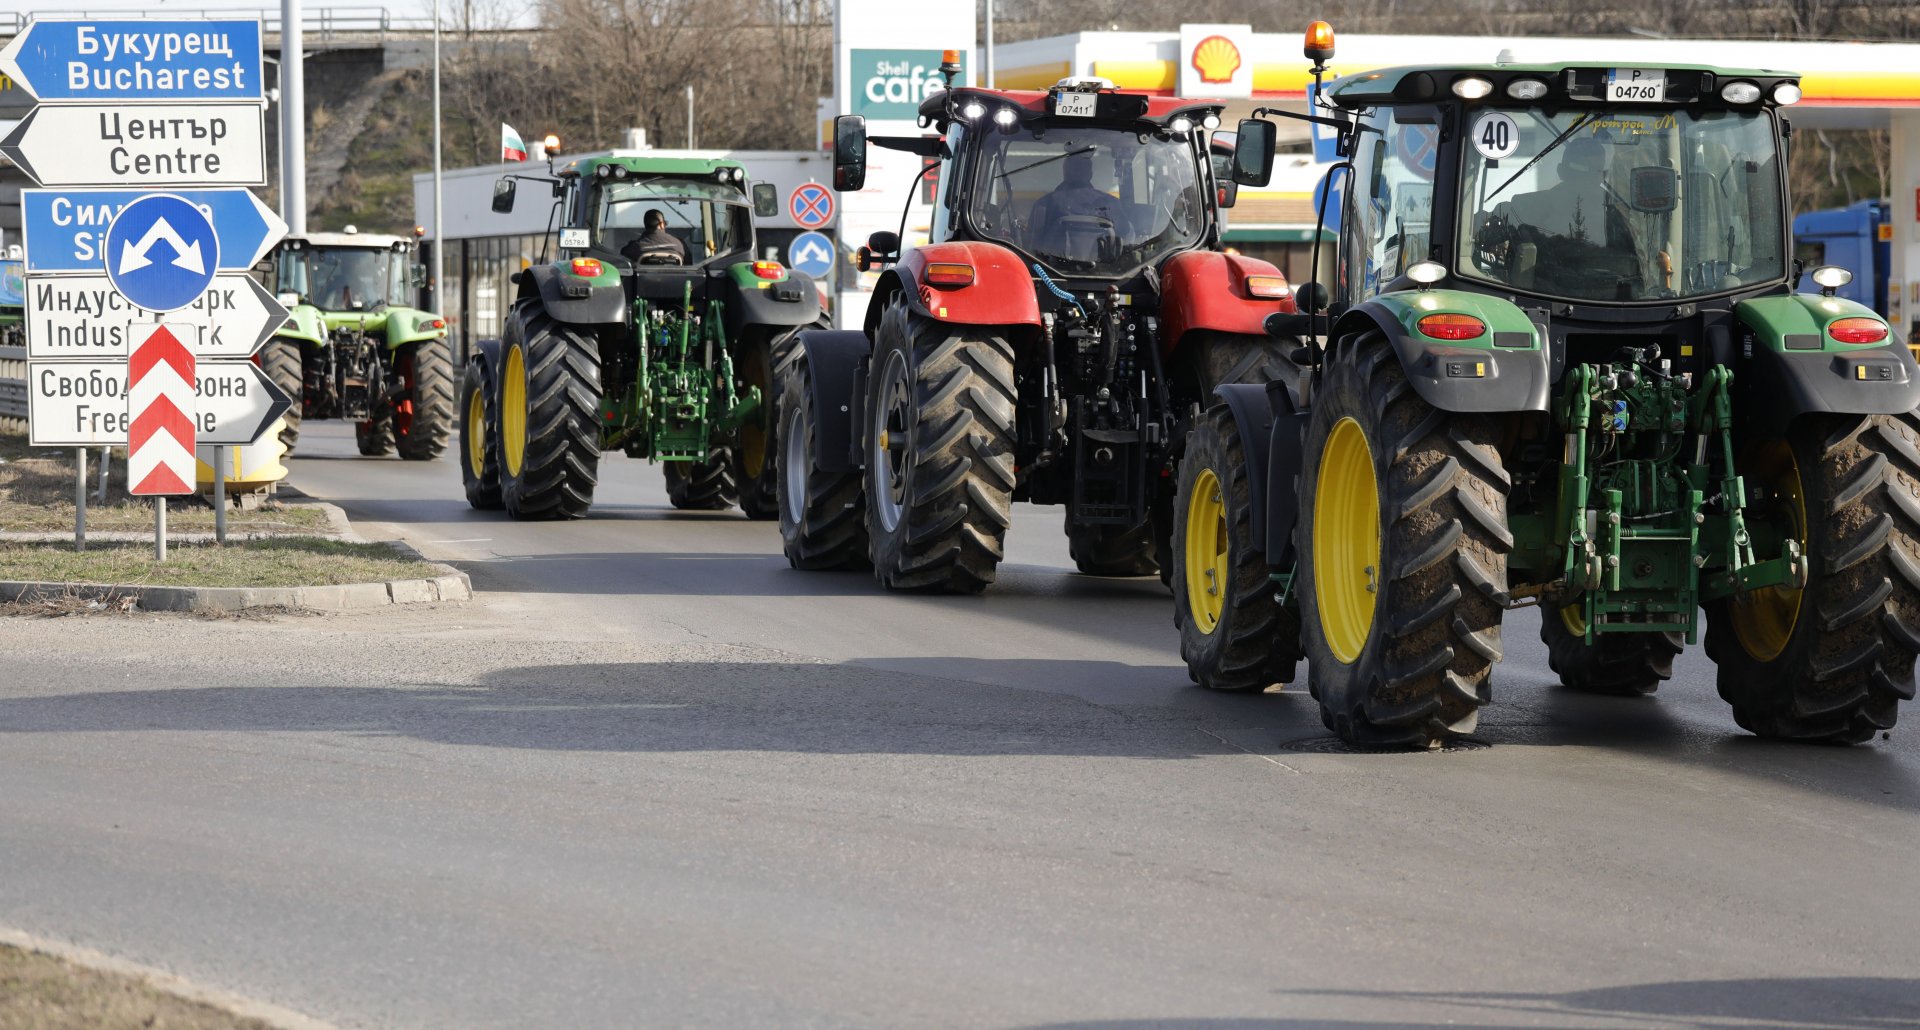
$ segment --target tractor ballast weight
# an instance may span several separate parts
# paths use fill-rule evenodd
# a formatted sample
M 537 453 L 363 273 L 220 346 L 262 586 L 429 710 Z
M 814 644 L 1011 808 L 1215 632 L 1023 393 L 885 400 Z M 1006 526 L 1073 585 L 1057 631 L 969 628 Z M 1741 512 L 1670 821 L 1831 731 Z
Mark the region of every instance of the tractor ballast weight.
M 1223 103 L 1125 93 L 1099 82 L 1065 82 L 1046 92 L 953 88 L 925 100 L 920 114 L 941 136 L 866 139 L 864 121 L 851 115 L 835 123 L 836 188 L 857 190 L 864 182 L 867 143 L 938 162 L 937 224 L 926 243 L 903 249 L 895 233 L 876 233 L 862 252 L 862 267 L 880 267 L 862 331 L 806 332 L 782 389 L 789 408 L 781 525 L 788 559 L 797 569 L 837 568 L 870 563 L 883 584 L 900 589 L 971 592 L 993 582 L 1013 501 L 1063 505 L 1073 558 L 1082 572 L 1106 575 L 1166 574 L 1170 475 L 1186 421 L 1217 384 L 1285 376 L 1285 346 L 1263 335 L 1264 318 L 1293 309 L 1285 279 L 1269 263 L 1221 252 L 1220 194 L 1206 141 Z
M 1328 309 L 1274 317 L 1272 331 L 1320 335 L 1302 383 L 1223 388 L 1189 435 L 1177 502 L 1176 618 L 1190 674 L 1207 687 L 1253 690 L 1290 677 L 1302 658 L 1326 725 L 1351 742 L 1431 745 L 1472 732 L 1499 657 L 1502 612 L 1538 604 L 1551 665 L 1567 687 L 1621 695 L 1653 692 L 1700 630 L 1738 724 L 1761 735 L 1858 743 L 1893 725 L 1898 700 L 1912 697 L 1920 627 L 1920 368 L 1873 311 L 1831 295 L 1848 273 L 1830 266 L 1808 271 L 1826 295 L 1791 293 L 1802 271 L 1790 259 L 1783 108 L 1800 95 L 1792 74 L 1695 67 L 1644 69 L 1512 64 L 1389 69 L 1327 86 L 1328 106 L 1310 116 L 1339 131 L 1348 183 Z M 1236 153 L 1235 177 L 1259 185 L 1256 155 Z M 1406 160 L 1432 146 L 1430 169 Z
M 824 325 L 818 293 L 809 279 L 772 261 L 755 260 L 752 212 L 768 206 L 771 186 L 748 187 L 745 170 L 732 161 L 618 153 L 575 159 L 549 177 L 508 176 L 496 188 L 494 210 L 512 210 L 520 180 L 547 184 L 561 215 L 558 256 L 515 273 L 516 294 L 500 338 L 478 351 L 462 386 L 462 476 L 471 505 L 505 509 L 514 518 L 579 518 L 590 508 L 603 450 L 662 463 L 669 499 L 676 507 L 701 511 L 738 506 L 753 519 L 773 517 L 777 456 L 774 384 L 799 328 Z
M 453 365 L 444 318 L 413 307 L 415 293 L 424 283 L 424 271 L 413 260 L 416 242 L 412 237 L 358 233 L 350 225 L 345 232 L 308 233 L 286 239 L 275 252 L 273 289 L 289 310 L 289 318 L 255 358 L 266 372 L 293 400 L 279 437 L 291 454 L 304 419 L 345 419 L 355 422 L 357 446 L 364 456 L 379 456 L 394 452 L 409 460 L 434 460 L 444 451 L 453 428 Z

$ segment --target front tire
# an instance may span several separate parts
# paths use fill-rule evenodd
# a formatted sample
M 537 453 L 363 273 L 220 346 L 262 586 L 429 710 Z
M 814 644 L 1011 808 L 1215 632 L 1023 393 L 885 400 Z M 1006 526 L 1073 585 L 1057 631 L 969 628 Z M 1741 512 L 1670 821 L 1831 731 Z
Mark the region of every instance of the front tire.
M 283 417 L 279 438 L 288 457 L 295 453 L 303 413 L 303 395 L 304 369 L 303 346 L 300 341 L 285 337 L 274 337 L 259 351 L 260 366 L 265 375 L 289 397 L 291 402 Z
M 1672 677 L 1674 659 L 1684 651 L 1682 633 L 1656 632 L 1596 634 L 1594 645 L 1585 643 L 1585 623 L 1577 604 L 1558 609 L 1544 606 L 1541 610 L 1540 640 L 1547 646 L 1549 665 L 1565 687 L 1584 692 L 1616 696 L 1643 696 L 1656 692 L 1660 684 Z
M 355 437 L 357 450 L 363 457 L 382 457 L 392 453 L 395 439 L 393 415 L 391 408 L 384 406 L 372 419 L 355 422 Z
M 534 302 L 523 303 L 509 320 L 502 349 L 496 409 L 499 417 L 503 504 L 509 515 L 518 520 L 583 518 L 591 506 L 599 455 L 597 414 L 600 392 L 598 351 L 593 339 L 570 326 L 556 321 Z
M 813 405 L 813 375 L 805 350 L 795 343 L 793 358 L 785 367 L 780 380 L 780 410 L 785 421 L 780 433 L 779 490 L 780 527 L 784 552 L 792 568 L 806 571 L 857 568 L 867 564 L 866 510 L 863 474 L 857 469 L 834 472 L 823 471 L 816 465 L 818 413 Z
M 1152 519 L 1133 527 L 1075 524 L 1069 507 L 1065 527 L 1069 542 L 1069 554 L 1079 572 L 1085 575 L 1104 577 L 1133 577 L 1153 575 L 1161 570 L 1156 557 L 1155 526 Z
M 1861 743 L 1896 724 L 1898 702 L 1915 697 L 1915 654 L 1920 651 L 1920 435 L 1914 414 L 1894 416 L 1806 416 L 1793 423 L 1785 439 L 1751 448 L 1741 462 L 1750 495 L 1767 497 L 1748 511 L 1801 543 L 1811 574 L 1805 589 L 1770 588 L 1708 604 L 1706 648 L 1717 665 L 1718 688 L 1740 726 L 1759 736 L 1839 743 Z
M 1381 334 L 1368 333 L 1331 355 L 1309 427 L 1300 482 L 1302 501 L 1299 540 L 1304 542 L 1299 592 L 1311 687 L 1327 726 L 1349 743 L 1432 746 L 1474 731 L 1480 707 L 1489 699 L 1491 666 L 1501 658 L 1500 629 L 1512 537 L 1506 519 L 1507 474 L 1495 445 L 1497 424 L 1486 417 L 1438 411 L 1416 395 Z
M 471 507 L 480 510 L 498 510 L 503 506 L 499 459 L 497 416 L 493 394 L 484 371 L 483 358 L 475 354 L 466 364 L 460 388 L 462 420 L 459 427 L 462 480 Z
M 1006 337 L 985 328 L 944 324 L 912 316 L 904 301 L 896 298 L 881 318 L 869 394 L 866 482 L 869 551 L 877 579 L 891 589 L 976 594 L 995 580 L 1010 517 L 1013 469 L 1015 398 L 1012 345 Z
M 437 459 L 445 451 L 453 426 L 454 388 L 450 343 L 444 337 L 420 341 L 402 348 L 398 361 L 400 376 L 408 388 L 404 399 L 411 401 L 410 414 L 393 415 L 394 445 L 401 458 L 412 461 L 429 461 Z
M 1170 563 L 1174 594 L 1174 623 L 1180 634 L 1181 653 L 1193 681 L 1205 688 L 1224 691 L 1255 691 L 1292 680 L 1301 654 L 1298 610 L 1279 605 L 1266 554 L 1255 548 L 1251 490 L 1246 453 L 1236 420 L 1224 404 L 1211 407 L 1189 431 L 1175 498 L 1173 538 L 1181 543 Z

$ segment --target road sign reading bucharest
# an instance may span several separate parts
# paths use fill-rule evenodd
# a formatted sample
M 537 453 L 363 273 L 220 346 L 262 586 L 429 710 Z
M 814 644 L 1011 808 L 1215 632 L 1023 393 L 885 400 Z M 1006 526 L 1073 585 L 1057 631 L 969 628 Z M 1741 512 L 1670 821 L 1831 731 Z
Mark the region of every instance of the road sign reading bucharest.
M 73 21 L 35 19 L 0 54 L 0 71 L 40 100 L 92 100 L 118 102 L 137 100 L 260 100 L 263 96 L 261 32 L 258 21 L 163 21 L 159 20 Z
M 40 185 L 138 187 L 263 185 L 265 181 L 265 137 L 261 107 L 255 103 L 220 103 L 116 105 L 96 104 L 50 104 L 37 107 L 0 142 L 0 150 Z
M 159 314 L 127 302 L 104 274 L 77 276 L 35 277 L 23 287 L 24 314 L 29 360 L 70 360 L 124 357 L 131 353 L 127 325 L 160 321 Z M 188 307 L 166 314 L 167 323 L 191 325 L 200 329 L 195 355 L 202 359 L 220 358 L 243 359 L 252 356 L 287 319 L 287 309 L 251 276 L 225 272 L 215 277 L 211 286 Z
M 124 360 L 30 362 L 28 375 L 29 431 L 33 446 L 108 446 L 128 444 L 130 422 L 127 381 L 130 363 Z M 193 419 L 198 445 L 243 445 L 255 441 L 273 421 L 290 409 L 291 399 L 249 361 L 198 361 L 195 366 Z M 193 331 L 182 325 L 177 330 L 184 337 Z
M 182 198 L 167 193 L 144 196 L 123 208 L 111 223 L 105 238 L 106 271 L 113 284 L 131 303 L 150 310 L 168 312 L 191 305 L 211 283 L 219 263 L 219 241 L 211 221 L 199 208 Z
M 104 243 L 108 227 L 124 207 L 147 195 L 135 190 L 46 190 L 24 189 L 20 191 L 27 273 L 105 271 Z M 188 201 L 210 218 L 219 241 L 220 270 L 248 271 L 286 231 L 286 225 L 247 189 L 174 189 L 170 194 Z

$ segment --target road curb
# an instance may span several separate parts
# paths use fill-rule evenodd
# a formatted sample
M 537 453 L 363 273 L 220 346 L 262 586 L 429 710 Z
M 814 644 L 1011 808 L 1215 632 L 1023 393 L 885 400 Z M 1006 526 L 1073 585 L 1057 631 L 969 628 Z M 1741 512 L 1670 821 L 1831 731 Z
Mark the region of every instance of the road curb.
M 174 974 L 87 948 L 55 941 L 10 928 L 0 927 L 0 942 L 22 950 L 51 956 L 88 970 L 135 979 L 156 990 L 192 1002 L 208 1006 L 245 1018 L 254 1019 L 280 1030 L 338 1030 L 334 1025 L 277 1005 L 252 999 L 227 991 L 198 984 Z
M 398 605 L 472 600 L 473 592 L 468 575 L 437 561 L 434 565 L 440 576 L 351 584 L 278 587 L 196 587 L 32 581 L 0 581 L 0 602 L 27 602 L 65 598 L 110 599 L 134 597 L 139 608 L 150 611 L 233 611 L 263 607 L 296 607 L 317 610 L 350 610 Z M 412 558 L 420 559 L 418 552 L 399 542 L 388 543 Z

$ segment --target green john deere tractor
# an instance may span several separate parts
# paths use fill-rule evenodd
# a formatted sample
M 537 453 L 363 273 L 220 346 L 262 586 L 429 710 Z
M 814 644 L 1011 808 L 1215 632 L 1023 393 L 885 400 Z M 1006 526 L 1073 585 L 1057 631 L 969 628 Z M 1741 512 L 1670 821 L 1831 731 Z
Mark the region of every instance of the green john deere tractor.
M 1784 108 L 1800 97 L 1795 75 L 1714 68 L 1503 64 L 1398 68 L 1333 81 L 1315 118 L 1340 135 L 1345 188 L 1330 290 L 1302 285 L 1302 314 L 1270 316 L 1269 333 L 1302 339 L 1303 382 L 1219 388 L 1218 402 L 1191 433 L 1176 500 L 1176 618 L 1190 675 L 1208 688 L 1254 689 L 1291 679 L 1301 658 L 1326 725 L 1351 742 L 1432 745 L 1473 731 L 1501 653 L 1504 612 L 1538 604 L 1552 667 L 1567 688 L 1626 695 L 1651 693 L 1701 631 L 1736 722 L 1760 736 L 1859 743 L 1894 724 L 1897 702 L 1912 697 L 1920 630 L 1920 428 L 1914 358 L 1870 309 L 1832 296 L 1847 271 L 1795 267 L 1789 235 Z M 1245 185 L 1267 181 L 1274 127 L 1260 118 L 1242 124 L 1233 175 Z M 1331 55 L 1330 31 L 1306 52 L 1318 65 Z M 1826 292 L 1792 293 L 1803 273 Z
M 277 251 L 273 272 L 275 292 L 290 311 L 289 322 L 263 347 L 256 359 L 271 379 L 294 399 L 279 437 L 291 455 L 304 419 L 347 419 L 355 422 L 357 448 L 366 457 L 396 453 L 407 460 L 434 460 L 445 450 L 453 425 L 453 365 L 443 317 L 411 306 L 422 275 L 413 261 L 414 241 L 409 237 L 363 234 L 350 228 L 341 233 L 312 233 L 286 238 Z
M 754 260 L 753 208 L 772 213 L 773 186 L 759 183 L 749 195 L 744 168 L 726 160 L 617 155 L 575 159 L 550 178 L 510 175 L 497 183 L 494 211 L 511 211 L 520 180 L 549 184 L 562 214 L 558 258 L 515 274 L 518 290 L 499 341 L 482 341 L 461 383 L 461 452 L 466 496 L 476 509 L 504 508 L 515 519 L 580 518 L 590 508 L 602 450 L 662 462 L 670 502 L 683 510 L 718 510 L 737 505 L 752 519 L 777 518 L 773 384 L 798 329 L 825 326 L 818 293 L 809 279 L 772 261 Z

